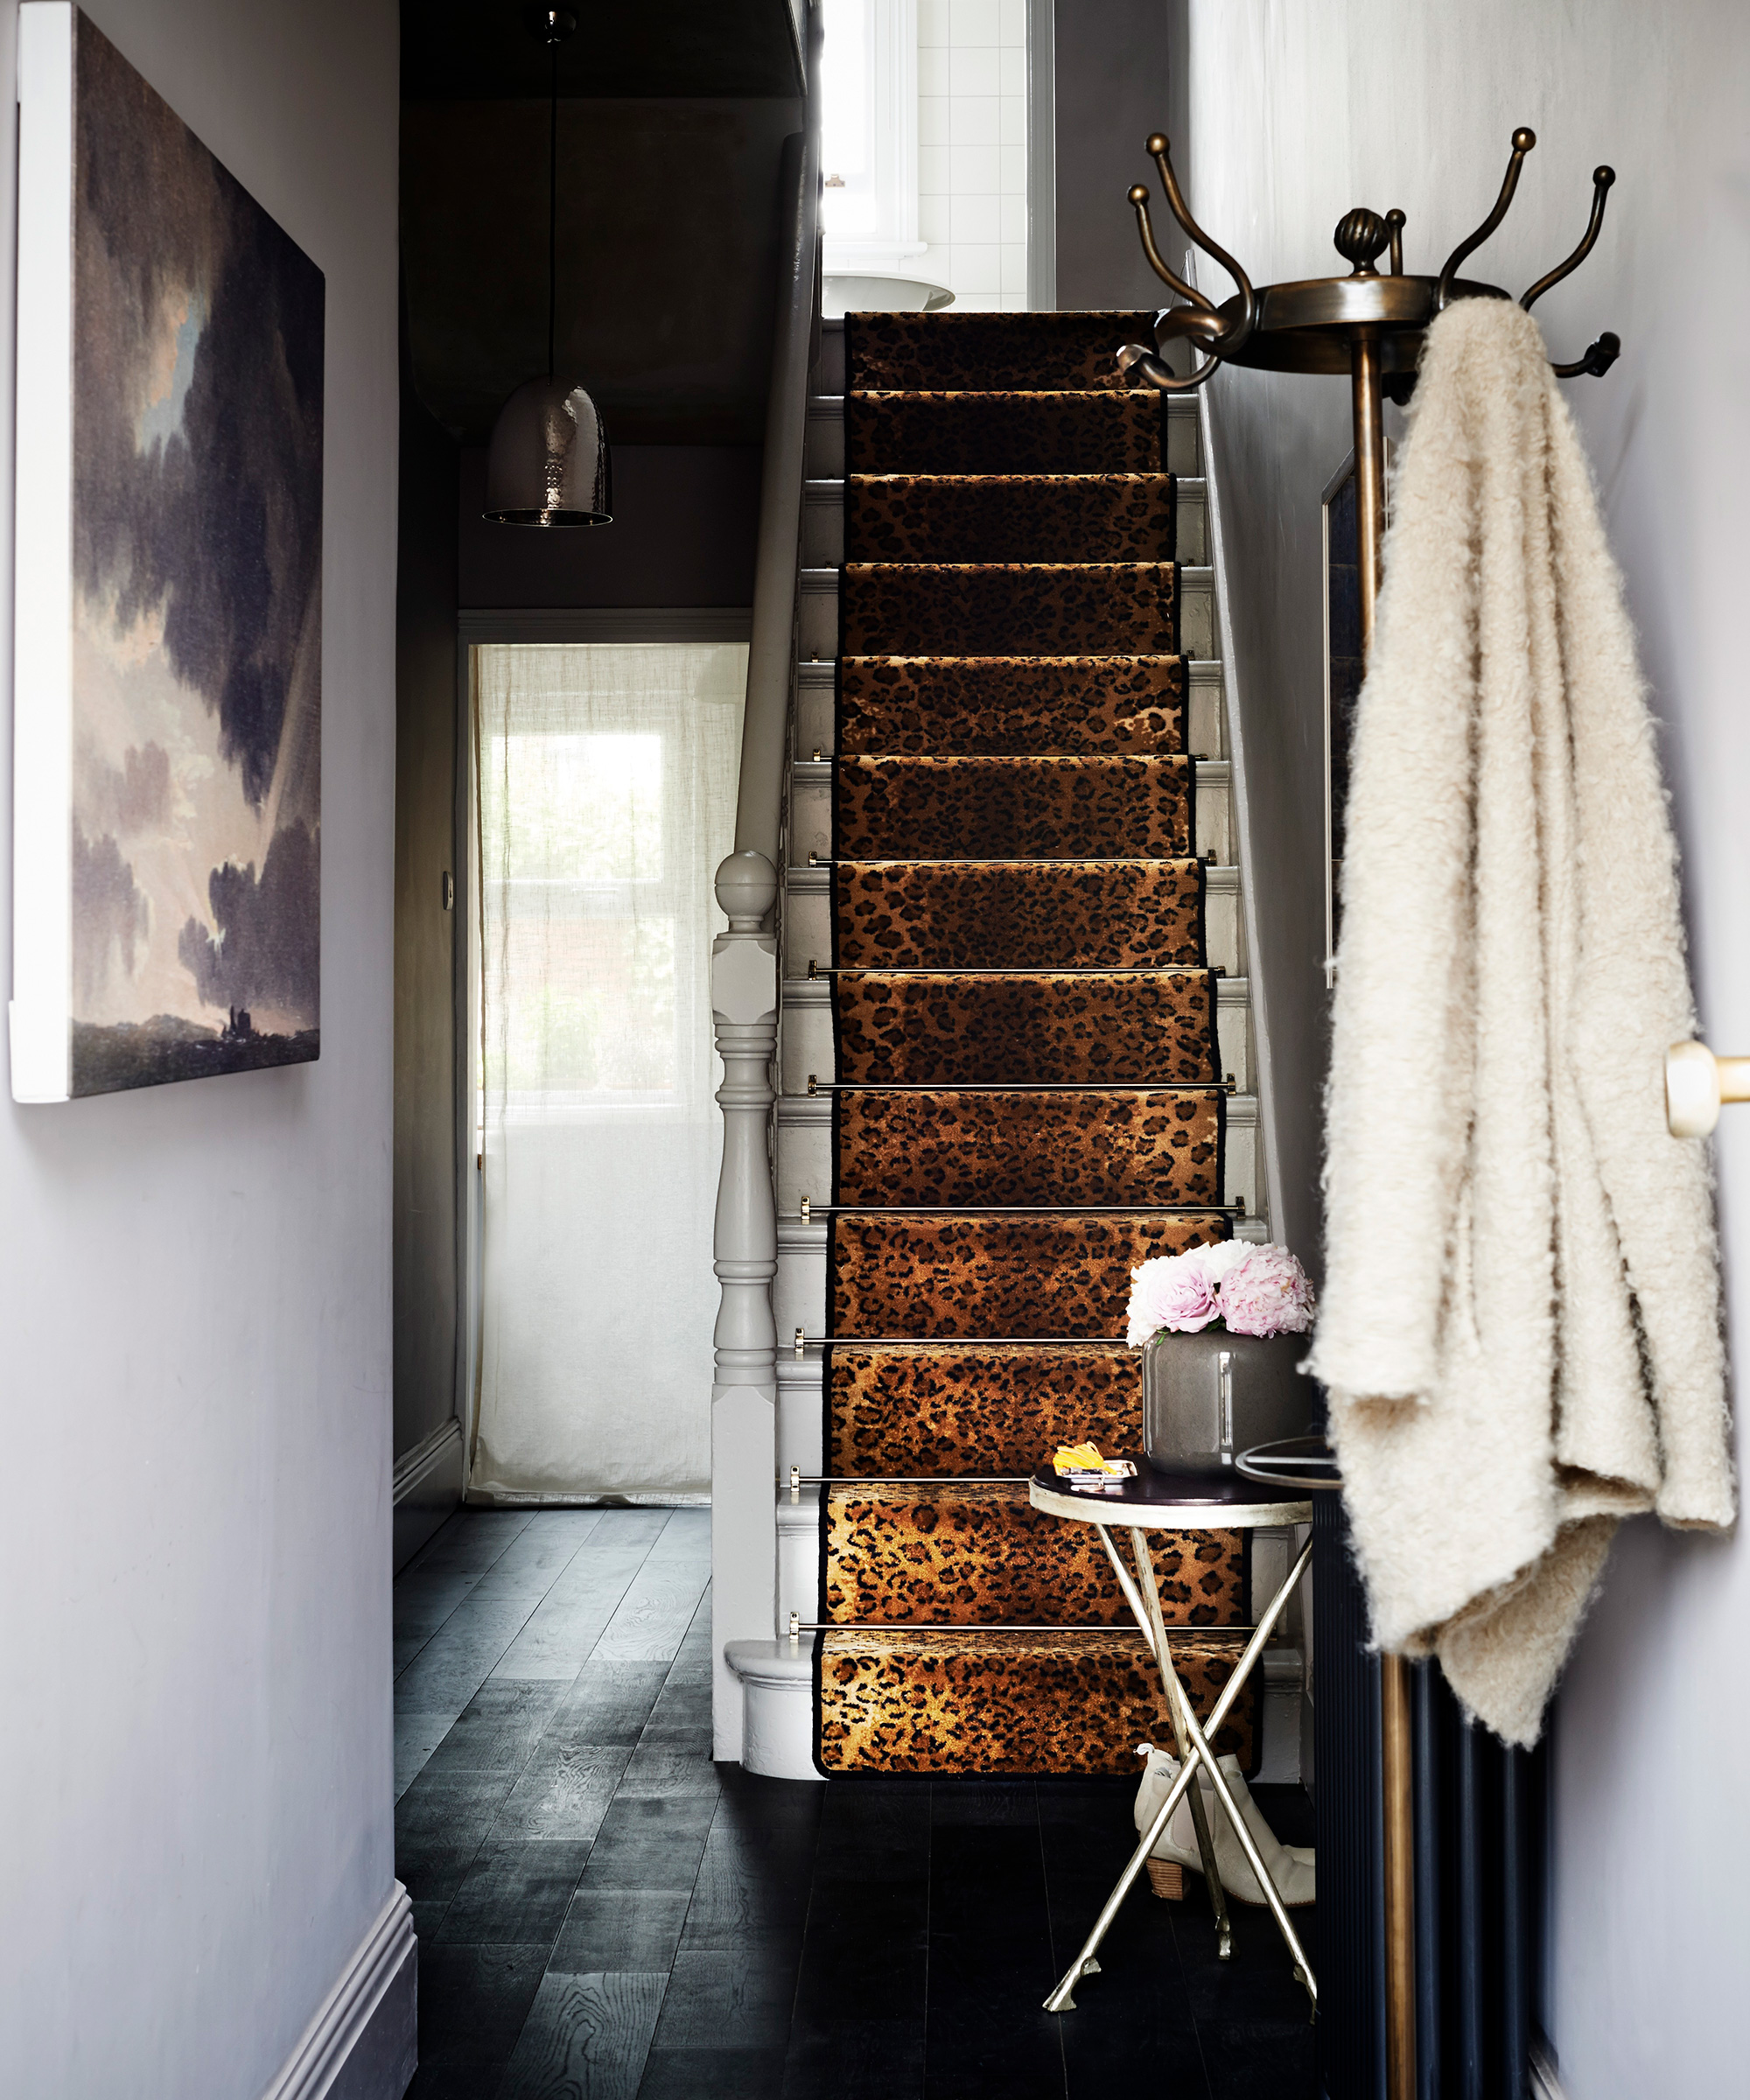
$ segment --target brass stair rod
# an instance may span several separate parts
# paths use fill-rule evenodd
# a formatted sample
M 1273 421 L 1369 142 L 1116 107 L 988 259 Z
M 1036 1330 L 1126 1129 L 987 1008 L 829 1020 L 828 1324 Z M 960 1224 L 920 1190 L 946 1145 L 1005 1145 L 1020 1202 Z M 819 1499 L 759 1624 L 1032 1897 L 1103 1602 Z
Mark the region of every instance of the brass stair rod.
M 800 1359 L 809 1347 L 918 1347 L 976 1348 L 998 1346 L 1124 1348 L 1127 1345 L 1120 1339 L 1106 1335 L 1074 1337 L 1040 1335 L 1022 1337 L 1000 1337 L 970 1335 L 940 1337 L 900 1336 L 810 1335 L 799 1327 L 794 1333 L 793 1347 L 795 1357 Z
M 1240 1091 L 1232 1078 L 1198 1083 L 1163 1083 L 1146 1080 L 1101 1082 L 1035 1082 L 1026 1081 L 922 1082 L 839 1082 L 821 1081 L 812 1074 L 804 1096 L 788 1098 L 817 1097 L 838 1094 L 978 1095 L 1028 1096 L 1106 1093 L 1156 1096 L 1235 1096 Z M 1197 1209 L 1219 1208 L 1198 1204 Z
M 909 1634 L 993 1633 L 1096 1634 L 1132 1634 L 1152 1648 L 1152 1637 L 1133 1623 L 1116 1621 L 1100 1624 L 1040 1624 L 1010 1622 L 806 1621 L 792 1612 L 788 1630 L 792 1638 L 807 1632 L 880 1631 Z M 1256 1631 L 1255 1625 L 1206 1626 L 1176 1621 L 1169 1622 L 1169 1632 L 1179 1636 L 1193 1635 L 1200 1639 L 1212 1636 L 1250 1635 Z
M 981 977 L 1136 976 L 1176 976 L 1222 977 L 1228 975 L 1224 967 L 1204 964 L 1169 964 L 1124 966 L 1072 966 L 1062 968 L 986 968 L 948 965 L 824 967 L 810 957 L 807 976 L 809 980 L 843 976 L 918 977 L 924 976 Z
M 1179 1215 L 1245 1217 L 1248 1214 L 1242 1200 L 1233 1204 L 1191 1203 L 1178 1205 L 1124 1204 L 1100 1205 L 1035 1204 L 998 1206 L 954 1206 L 951 1214 L 956 1216 L 979 1215 L 1009 1216 L 1059 1215 Z M 927 1205 L 912 1206 L 818 1204 L 805 1197 L 801 1215 L 810 1222 L 815 1215 L 836 1214 L 878 1216 L 933 1216 L 942 1214 L 943 1207 Z

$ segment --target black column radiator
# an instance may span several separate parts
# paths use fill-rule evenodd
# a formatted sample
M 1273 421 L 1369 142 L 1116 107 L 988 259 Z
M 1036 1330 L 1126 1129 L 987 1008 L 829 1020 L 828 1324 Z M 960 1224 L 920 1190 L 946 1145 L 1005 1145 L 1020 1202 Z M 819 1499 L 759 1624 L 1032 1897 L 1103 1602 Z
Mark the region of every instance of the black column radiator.
M 1413 1667 L 1410 1696 L 1414 1744 L 1418 2100 L 1526 2100 L 1536 1964 L 1544 1940 L 1546 1756 L 1508 1750 L 1483 1727 L 1467 1723 L 1434 1662 Z M 1335 1494 L 1314 1497 L 1314 1778 L 1319 1872 L 1320 2068 L 1323 2100 L 1386 2100 L 1383 1894 L 1378 1659 L 1368 1653 L 1366 1600 L 1350 1558 L 1348 1521 Z

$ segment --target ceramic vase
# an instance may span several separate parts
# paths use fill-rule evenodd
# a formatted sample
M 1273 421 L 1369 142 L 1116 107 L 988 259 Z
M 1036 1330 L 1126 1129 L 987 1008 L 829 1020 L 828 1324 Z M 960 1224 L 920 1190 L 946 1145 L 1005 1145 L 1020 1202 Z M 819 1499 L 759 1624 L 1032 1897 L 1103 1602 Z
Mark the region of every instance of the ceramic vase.
M 1236 1456 L 1256 1445 L 1306 1434 L 1320 1413 L 1320 1389 L 1297 1369 L 1311 1346 L 1305 1334 L 1261 1337 L 1232 1334 L 1218 1324 L 1194 1334 L 1160 1331 L 1144 1345 L 1143 1354 L 1144 1452 L 1151 1463 L 1164 1470 L 1207 1476 L 1232 1474 Z

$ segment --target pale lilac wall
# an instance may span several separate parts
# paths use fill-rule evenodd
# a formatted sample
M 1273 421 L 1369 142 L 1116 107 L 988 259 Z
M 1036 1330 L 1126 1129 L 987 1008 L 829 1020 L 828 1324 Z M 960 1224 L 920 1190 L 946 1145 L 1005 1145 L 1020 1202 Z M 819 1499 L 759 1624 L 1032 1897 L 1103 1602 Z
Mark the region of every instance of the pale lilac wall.
M 0 1789 L 8 1826 L 0 1882 L 0 2092 L 50 2100 L 253 2100 L 266 2089 L 391 1895 L 389 1170 L 396 401 L 397 9 L 390 0 L 89 0 L 89 15 L 326 273 L 326 500 L 324 592 L 323 1045 L 320 1062 L 50 1107 L 18 1108 L 0 1088 L 0 1412 L 8 1476 L 0 1531 Z M 10 695 L 16 4 L 0 4 L 0 690 Z M 0 956 L 9 956 L 11 920 L 10 697 L 0 712 Z

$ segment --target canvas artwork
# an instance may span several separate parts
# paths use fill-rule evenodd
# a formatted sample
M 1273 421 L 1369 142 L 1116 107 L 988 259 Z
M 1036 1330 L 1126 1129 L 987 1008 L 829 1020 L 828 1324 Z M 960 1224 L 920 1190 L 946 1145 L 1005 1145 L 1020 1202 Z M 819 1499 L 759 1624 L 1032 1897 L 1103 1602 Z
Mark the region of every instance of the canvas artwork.
M 32 321 L 27 294 L 61 295 L 32 212 L 59 95 L 70 94 L 68 195 L 70 365 L 64 460 L 20 458 L 19 598 L 46 550 L 24 545 L 27 469 L 68 484 L 65 584 L 42 592 L 34 623 L 66 621 L 66 642 L 20 624 L 18 670 L 21 957 L 46 966 L 33 986 L 15 982 L 14 1093 L 57 1099 L 316 1059 L 319 1046 L 320 691 L 324 306 L 323 274 L 76 8 L 26 6 L 65 23 L 66 80 L 52 22 L 21 39 L 21 343 Z M 21 358 L 19 423 L 55 410 L 25 394 L 55 383 Z M 65 1016 L 49 1011 L 64 984 Z

